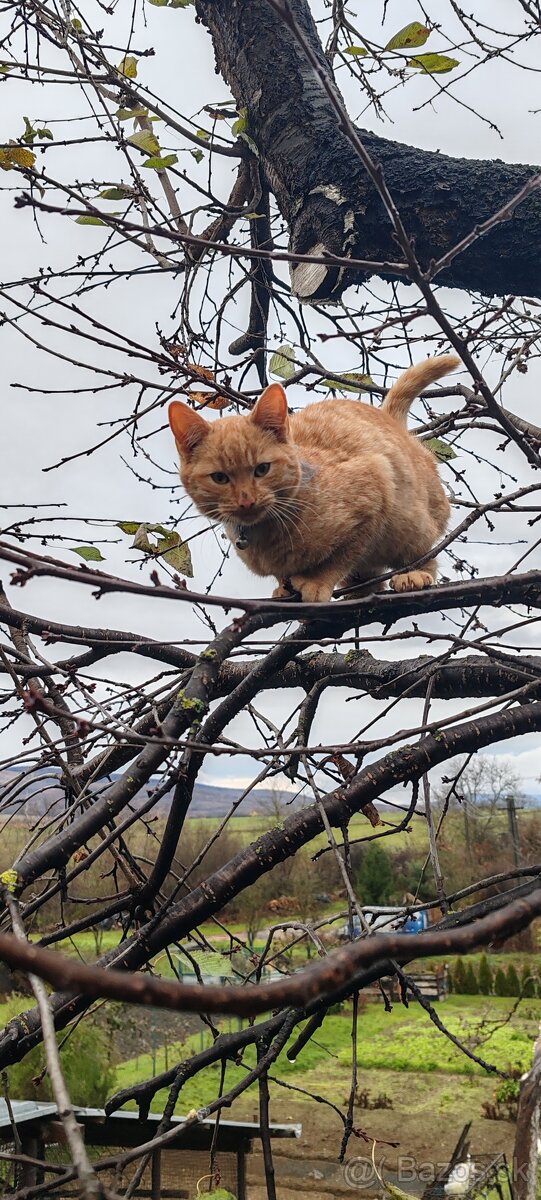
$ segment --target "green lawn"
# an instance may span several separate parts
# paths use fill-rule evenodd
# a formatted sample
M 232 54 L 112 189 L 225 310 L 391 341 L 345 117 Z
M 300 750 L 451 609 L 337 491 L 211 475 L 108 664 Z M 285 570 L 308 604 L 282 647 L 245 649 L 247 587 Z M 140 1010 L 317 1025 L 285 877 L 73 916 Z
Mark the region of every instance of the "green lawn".
M 359 1017 L 358 1062 L 361 1083 L 374 1095 L 383 1092 L 393 1098 L 395 1107 L 424 1112 L 430 1095 L 439 1114 L 459 1119 L 469 1106 L 479 1116 L 483 1101 L 490 1099 L 499 1079 L 463 1055 L 432 1023 L 416 1003 L 406 1009 L 397 1003 L 388 1014 L 380 1003 L 369 1003 Z M 541 1013 L 541 1000 L 524 1000 L 510 1022 L 504 1023 L 514 1004 L 513 999 L 453 996 L 436 1007 L 444 1024 L 482 1058 L 504 1071 L 511 1068 L 523 1071 L 529 1067 Z M 350 1084 L 351 1016 L 349 1009 L 329 1017 L 293 1063 L 283 1052 L 272 1073 L 287 1083 L 314 1092 L 335 1103 L 343 1104 Z M 212 1043 L 209 1032 L 202 1026 L 202 1032 L 188 1037 L 184 1043 L 171 1043 L 118 1064 L 113 1091 L 130 1086 L 192 1057 Z M 208 1068 L 184 1086 L 179 1100 L 178 1113 L 204 1107 L 219 1094 L 220 1065 Z M 241 1080 L 256 1061 L 254 1047 L 247 1048 L 242 1064 L 227 1063 L 225 1091 Z M 280 1111 L 284 1094 L 278 1083 L 270 1083 L 274 1112 Z M 164 1090 L 156 1094 L 151 1108 L 161 1112 L 168 1093 Z M 5 1023 L 13 1011 L 13 1002 L 0 1005 L 0 1023 Z M 224 1032 L 237 1029 L 236 1017 L 222 1021 Z M 21 1009 L 30 1003 L 21 996 Z
M 123 932 L 119 929 L 100 931 L 98 944 L 92 931 L 81 932 L 68 939 L 54 944 L 64 954 L 80 956 L 86 961 L 92 961 L 117 946 L 121 939 Z M 38 940 L 41 935 L 37 935 L 32 940 Z
M 456 1089 L 458 1075 L 468 1087 L 468 1079 L 484 1083 L 479 1092 L 487 1099 L 497 1079 L 464 1055 L 431 1023 L 422 1009 L 412 1004 L 408 1010 L 396 1004 L 390 1014 L 385 1012 L 382 1004 L 370 1004 L 360 1015 L 358 1064 L 364 1079 L 369 1073 L 381 1085 L 385 1074 L 423 1075 L 439 1073 L 440 1104 L 444 1106 Z M 446 1026 L 482 1057 L 502 1070 L 511 1068 L 528 1069 L 541 1013 L 541 1001 L 525 1000 L 509 1025 L 501 1025 L 514 1003 L 509 999 L 456 996 L 439 1005 L 438 1012 Z M 293 1064 L 283 1054 L 273 1072 L 287 1081 L 337 1102 L 342 1102 L 350 1080 L 351 1022 L 347 1013 L 327 1017 L 322 1027 Z M 203 1107 L 217 1095 L 220 1068 L 216 1066 L 207 1069 L 184 1086 L 179 1103 L 179 1112 Z M 142 1055 L 119 1065 L 117 1069 L 117 1088 L 127 1087 L 153 1075 L 152 1055 Z M 183 1044 L 168 1046 L 167 1067 L 191 1057 L 211 1042 L 210 1036 L 193 1035 Z M 231 1064 L 227 1067 L 226 1090 L 233 1086 L 255 1062 L 254 1050 L 251 1046 L 244 1055 L 244 1067 Z M 154 1074 L 158 1074 L 166 1068 L 165 1051 L 161 1048 L 156 1055 Z M 167 1095 L 164 1090 L 156 1095 L 153 1105 L 154 1112 L 162 1109 Z M 278 1089 L 273 1085 L 274 1099 Z
M 246 844 L 263 834 L 276 823 L 271 813 L 245 815 L 236 815 L 231 818 L 227 827 L 240 843 Z M 427 831 L 425 819 L 420 815 L 414 815 L 408 830 L 391 836 L 383 842 L 386 851 L 392 854 L 406 847 L 418 850 L 427 849 Z M 452 811 L 447 815 L 444 828 L 444 841 L 455 846 L 463 843 L 464 835 L 463 814 L 458 811 Z M 351 840 L 365 835 L 371 831 L 366 818 L 361 812 L 353 815 L 349 823 L 349 834 Z M 492 833 L 504 833 L 508 828 L 507 812 L 503 809 L 492 812 L 490 820 Z M 220 823 L 213 817 L 201 818 L 193 817 L 194 821 L 208 837 Z M 537 809 L 533 808 L 519 811 L 518 817 L 520 825 L 528 825 L 536 816 Z M 387 823 L 399 825 L 403 815 L 387 809 L 383 814 Z M 326 834 L 321 834 L 309 844 L 311 852 L 316 849 L 327 845 Z

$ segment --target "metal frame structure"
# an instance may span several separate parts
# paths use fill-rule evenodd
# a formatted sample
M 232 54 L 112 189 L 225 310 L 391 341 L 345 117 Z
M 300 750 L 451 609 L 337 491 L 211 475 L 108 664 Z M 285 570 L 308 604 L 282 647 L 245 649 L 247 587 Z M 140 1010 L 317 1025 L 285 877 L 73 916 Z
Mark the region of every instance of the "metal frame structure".
M 180 1186 L 167 1186 L 163 1180 L 163 1168 L 169 1154 L 174 1151 L 192 1155 L 210 1152 L 211 1148 L 218 1154 L 236 1157 L 236 1189 L 238 1200 L 246 1199 L 246 1156 L 261 1137 L 261 1127 L 257 1123 L 220 1120 L 217 1133 L 215 1121 L 211 1119 L 188 1124 L 185 1117 L 172 1118 L 171 1126 L 179 1131 L 166 1145 L 152 1152 L 149 1180 L 134 1194 L 152 1200 L 175 1199 L 189 1196 L 189 1191 Z M 47 1162 L 52 1163 L 51 1153 L 61 1152 L 64 1144 L 63 1130 L 55 1104 L 13 1100 L 10 1104 L 11 1114 L 5 1100 L 0 1100 L 0 1182 L 5 1164 L 14 1163 L 14 1182 L 17 1188 L 32 1187 L 44 1180 Z M 121 1111 L 107 1116 L 104 1110 L 91 1108 L 75 1108 L 75 1115 L 84 1132 L 86 1144 L 94 1148 L 116 1148 L 120 1161 L 122 1152 L 153 1141 L 162 1114 L 151 1113 L 145 1120 L 140 1120 L 135 1112 Z M 270 1138 L 277 1139 L 299 1137 L 303 1128 L 297 1124 L 271 1124 L 269 1128 Z M 63 1188 L 57 1184 L 54 1195 L 58 1198 L 75 1194 L 74 1185 L 69 1183 Z

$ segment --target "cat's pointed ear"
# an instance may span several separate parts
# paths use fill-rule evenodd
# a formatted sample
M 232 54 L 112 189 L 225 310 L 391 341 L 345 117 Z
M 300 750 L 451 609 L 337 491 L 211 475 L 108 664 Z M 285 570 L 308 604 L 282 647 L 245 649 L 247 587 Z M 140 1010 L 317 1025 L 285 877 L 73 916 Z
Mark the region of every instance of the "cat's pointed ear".
M 273 383 L 264 390 L 251 413 L 250 418 L 256 425 L 273 433 L 281 441 L 286 441 L 289 428 L 287 398 L 283 387 L 277 383 Z
M 199 414 L 182 402 L 174 401 L 169 406 L 168 413 L 169 423 L 177 444 L 180 453 L 185 456 L 189 455 L 195 448 L 208 434 L 211 426 Z

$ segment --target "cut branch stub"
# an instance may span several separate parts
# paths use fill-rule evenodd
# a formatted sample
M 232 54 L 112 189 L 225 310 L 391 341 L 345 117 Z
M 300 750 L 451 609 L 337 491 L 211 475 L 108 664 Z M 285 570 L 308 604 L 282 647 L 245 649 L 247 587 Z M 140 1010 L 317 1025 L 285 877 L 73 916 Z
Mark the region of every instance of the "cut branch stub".
M 388 216 L 374 184 L 356 155 L 331 101 L 293 31 L 266 0 L 196 0 L 197 13 L 212 34 L 217 67 L 231 89 L 239 108 L 246 109 L 249 137 L 256 150 L 266 178 L 288 226 L 291 251 L 322 257 L 327 254 L 372 260 L 377 264 L 397 264 L 401 257 Z M 507 203 L 536 172 L 533 166 L 461 159 L 405 146 L 360 130 L 367 151 L 381 167 L 424 270 Z M 541 295 L 541 198 L 533 193 L 516 210 L 511 219 L 502 221 L 453 260 L 437 279 L 444 285 L 477 290 L 487 294 Z M 292 290 L 305 302 L 339 301 L 345 287 L 366 280 L 367 273 L 319 263 L 294 265 L 291 272 Z M 327 80 L 333 80 L 307 0 L 289 0 L 289 21 L 301 31 Z M 392 265 L 384 273 L 393 277 Z

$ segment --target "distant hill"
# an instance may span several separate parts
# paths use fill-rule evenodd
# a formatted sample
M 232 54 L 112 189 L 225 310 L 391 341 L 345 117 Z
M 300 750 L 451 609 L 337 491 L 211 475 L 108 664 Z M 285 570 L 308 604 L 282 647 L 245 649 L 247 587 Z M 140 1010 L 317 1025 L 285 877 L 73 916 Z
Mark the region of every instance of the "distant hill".
M 0 771 L 0 798 L 3 813 L 20 813 L 26 817 L 35 817 L 44 814 L 55 800 L 60 799 L 62 792 L 56 782 L 57 772 L 53 769 L 30 775 L 25 783 L 25 775 L 14 770 L 4 769 Z M 213 818 L 225 816 L 241 794 L 241 788 L 227 786 L 196 783 L 189 816 L 196 818 Z M 242 815 L 265 812 L 271 812 L 276 799 L 276 792 L 269 789 L 260 788 L 253 791 L 242 803 L 240 810 Z M 159 800 L 154 811 L 165 814 L 169 809 L 172 796 L 172 790 Z M 141 804 L 148 796 L 150 788 L 144 787 L 134 802 Z
M 23 773 L 3 768 L 0 772 L 0 800 L 4 814 L 19 812 L 26 817 L 34 817 L 44 814 L 55 800 L 60 799 L 62 792 L 55 781 L 58 773 L 52 769 L 28 776 L 28 783 Z M 193 818 L 219 818 L 225 816 L 241 794 L 241 787 L 196 783 L 189 815 Z M 243 816 L 265 812 L 271 815 L 276 799 L 276 790 L 257 788 L 240 805 L 238 814 Z M 541 794 L 528 794 L 519 801 L 519 806 L 535 808 L 541 804 Z M 163 814 L 169 810 L 172 791 L 159 800 L 154 811 Z M 134 803 L 143 803 L 151 788 L 145 787 L 139 794 Z M 407 805 L 402 802 L 398 806 L 394 803 L 391 810 L 396 813 L 398 807 L 406 811 Z M 304 801 L 300 800 L 288 805 L 288 811 Z M 388 808 L 380 799 L 377 806 L 380 810 Z M 290 796 L 284 793 L 289 801 Z
M 221 817 L 226 815 L 234 802 L 238 800 L 242 792 L 240 787 L 231 787 L 224 785 L 211 785 L 195 783 L 193 797 L 189 812 L 191 817 L 199 818 L 208 817 Z M 269 789 L 257 788 L 242 803 L 239 809 L 241 816 L 253 813 L 272 812 L 276 799 L 276 792 Z M 157 811 L 167 811 L 170 803 L 171 792 L 158 803 Z

